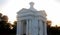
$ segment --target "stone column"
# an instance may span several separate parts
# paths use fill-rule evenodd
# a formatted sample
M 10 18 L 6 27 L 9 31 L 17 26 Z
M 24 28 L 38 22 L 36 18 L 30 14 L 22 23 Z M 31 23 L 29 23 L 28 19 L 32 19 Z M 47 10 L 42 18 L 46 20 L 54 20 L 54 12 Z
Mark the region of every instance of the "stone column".
M 27 24 L 26 25 L 26 35 L 30 35 L 28 34 L 29 32 L 29 25 L 28 20 L 26 20 Z
M 15 35 L 21 35 L 21 21 L 17 21 L 17 34 Z
M 44 25 L 45 29 L 45 33 L 44 31 L 45 35 L 47 35 L 47 26 L 45 21 Z
M 29 23 L 29 35 L 32 35 L 32 20 L 30 18 Z
M 39 22 L 40 27 L 39 25 L 40 29 L 39 35 L 43 35 L 43 24 L 41 19 Z

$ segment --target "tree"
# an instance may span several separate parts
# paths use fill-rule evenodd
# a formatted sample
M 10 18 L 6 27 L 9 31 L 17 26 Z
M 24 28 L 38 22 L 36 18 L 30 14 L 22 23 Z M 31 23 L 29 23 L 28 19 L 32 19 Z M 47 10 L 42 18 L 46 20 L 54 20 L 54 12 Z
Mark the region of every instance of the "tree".
M 51 25 L 52 21 L 48 20 L 47 21 L 47 27 L 51 27 Z
M 8 18 L 5 14 L 3 17 L 2 15 L 2 21 L 8 22 Z
M 11 29 L 9 28 L 10 26 L 8 22 L 8 16 L 4 15 L 1 13 L 0 14 L 0 35 L 7 35 L 9 30 Z M 3 15 L 3 16 L 2 17 L 2 15 Z
M 0 20 L 1 22 L 2 14 L 2 13 L 0 13 Z
M 16 34 L 17 25 L 17 21 L 14 21 L 13 29 Z
M 0 13 L 0 17 L 2 17 L 2 13 Z

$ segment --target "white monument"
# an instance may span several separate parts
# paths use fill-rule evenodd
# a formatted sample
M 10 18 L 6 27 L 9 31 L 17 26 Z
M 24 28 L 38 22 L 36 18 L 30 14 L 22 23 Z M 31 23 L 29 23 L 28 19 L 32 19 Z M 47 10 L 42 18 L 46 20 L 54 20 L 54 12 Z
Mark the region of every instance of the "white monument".
M 30 2 L 30 8 L 28 9 L 24 8 L 17 13 L 17 34 L 15 35 L 47 35 L 47 31 L 46 22 L 46 16 L 47 16 L 44 10 L 36 11 L 38 10 L 34 9 L 33 5 L 35 4 L 32 2 Z

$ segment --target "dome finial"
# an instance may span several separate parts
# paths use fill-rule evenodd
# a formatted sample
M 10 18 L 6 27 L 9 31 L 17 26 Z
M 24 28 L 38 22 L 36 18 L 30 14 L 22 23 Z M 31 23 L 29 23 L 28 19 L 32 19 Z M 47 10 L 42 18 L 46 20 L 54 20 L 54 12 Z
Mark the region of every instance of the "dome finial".
M 30 2 L 30 6 L 33 7 L 34 6 L 34 2 Z
M 33 11 L 37 11 L 34 7 L 34 2 L 30 2 L 30 8 L 29 9 Z

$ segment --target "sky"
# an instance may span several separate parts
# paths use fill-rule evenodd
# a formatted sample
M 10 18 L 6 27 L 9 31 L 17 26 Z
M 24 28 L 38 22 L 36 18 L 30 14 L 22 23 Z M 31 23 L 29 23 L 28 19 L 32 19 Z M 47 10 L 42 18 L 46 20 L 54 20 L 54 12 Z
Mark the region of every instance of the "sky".
M 29 2 L 34 2 L 35 3 L 34 8 L 38 10 L 38 11 L 43 10 L 45 10 L 47 15 L 47 19 L 52 21 L 52 26 L 58 25 L 59 27 L 60 25 L 60 0 L 0 0 L 0 13 L 4 13 L 3 14 L 8 16 L 9 17 L 9 21 L 12 22 L 16 20 L 17 12 L 23 8 L 29 8 L 30 6 L 29 7 Z

